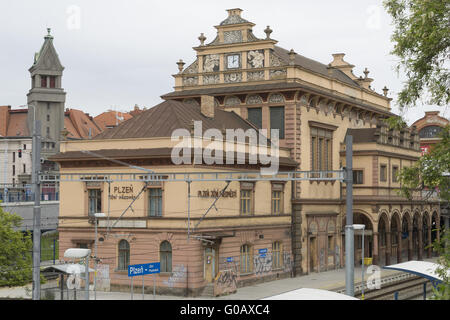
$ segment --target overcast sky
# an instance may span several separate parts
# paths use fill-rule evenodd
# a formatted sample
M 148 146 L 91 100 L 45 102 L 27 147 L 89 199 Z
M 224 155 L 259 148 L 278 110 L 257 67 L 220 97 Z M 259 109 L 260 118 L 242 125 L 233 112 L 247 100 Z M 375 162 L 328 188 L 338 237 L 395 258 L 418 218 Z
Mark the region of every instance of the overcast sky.
M 216 34 L 215 26 L 227 17 L 226 9 L 239 7 L 243 10 L 242 17 L 256 24 L 252 31 L 258 38 L 265 38 L 264 30 L 268 24 L 273 31 L 271 38 L 277 40 L 279 46 L 326 64 L 332 61 L 332 53 L 346 53 L 344 60 L 355 65 L 354 74 L 360 76 L 366 66 L 370 72 L 369 77 L 373 78 L 372 87 L 380 93 L 385 85 L 390 89 L 389 96 L 395 100 L 391 102 L 393 112 L 399 112 L 395 105 L 396 92 L 401 89 L 402 75 L 398 76 L 394 69 L 397 59 L 389 54 L 393 46 L 390 40 L 392 29 L 390 20 L 379 0 L 353 0 L 337 1 L 333 0 L 221 1 L 204 0 L 186 1 L 149 1 L 139 0 L 117 1 L 41 0 L 37 1 L 1 0 L 0 5 L 0 36 L 1 40 L 0 61 L 0 105 L 10 105 L 15 108 L 26 103 L 30 82 L 29 69 L 33 62 L 34 53 L 40 50 L 47 27 L 51 27 L 55 46 L 64 67 L 63 87 L 66 92 L 66 108 L 78 108 L 94 116 L 108 109 L 128 111 L 135 105 L 151 107 L 161 102 L 160 95 L 173 91 L 174 81 L 172 75 L 178 72 L 176 61 L 183 59 L 187 66 L 195 60 L 195 51 L 191 48 L 199 44 L 198 37 L 202 31 L 207 38 L 206 43 L 212 41 Z M 405 116 L 409 124 L 423 116 L 425 110 L 435 110 L 440 108 L 423 106 L 407 112 Z M 450 117 L 450 110 L 441 108 L 441 116 Z

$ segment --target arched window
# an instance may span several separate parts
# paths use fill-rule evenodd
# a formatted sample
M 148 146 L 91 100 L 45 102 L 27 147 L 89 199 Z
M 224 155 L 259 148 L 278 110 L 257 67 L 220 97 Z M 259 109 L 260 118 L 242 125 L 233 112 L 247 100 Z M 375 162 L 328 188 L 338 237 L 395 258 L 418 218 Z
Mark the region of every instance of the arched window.
M 240 251 L 240 256 L 241 273 L 250 273 L 252 270 L 252 257 L 251 246 L 247 244 L 245 244 L 241 246 Z
M 171 244 L 167 241 L 163 241 L 160 245 L 160 272 L 172 272 L 172 249 Z
M 129 243 L 125 240 L 121 240 L 119 243 L 118 247 L 119 255 L 118 266 L 118 270 L 127 270 L 130 263 L 130 248 Z

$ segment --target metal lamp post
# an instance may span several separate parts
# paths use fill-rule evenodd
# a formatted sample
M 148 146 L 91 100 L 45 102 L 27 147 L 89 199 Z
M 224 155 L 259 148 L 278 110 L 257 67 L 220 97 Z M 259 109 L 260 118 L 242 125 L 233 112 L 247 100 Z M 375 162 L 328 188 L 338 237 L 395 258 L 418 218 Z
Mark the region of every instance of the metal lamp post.
M 361 286 L 362 284 L 361 290 L 362 294 L 361 297 L 363 301 L 364 299 L 364 235 L 365 225 L 363 224 L 354 224 L 352 225 L 354 230 L 362 230 L 362 279 Z
M 94 213 L 95 223 L 95 251 L 94 256 L 95 254 L 94 261 L 94 298 L 96 301 L 96 283 L 97 265 L 97 245 L 98 239 L 97 232 L 98 218 L 102 218 L 106 216 L 105 213 Z

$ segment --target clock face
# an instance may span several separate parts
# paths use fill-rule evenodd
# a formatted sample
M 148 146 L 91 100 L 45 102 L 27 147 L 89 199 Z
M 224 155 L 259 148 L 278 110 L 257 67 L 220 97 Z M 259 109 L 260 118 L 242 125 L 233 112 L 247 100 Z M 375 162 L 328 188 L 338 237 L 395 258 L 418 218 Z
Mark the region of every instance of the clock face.
M 241 57 L 237 54 L 235 55 L 231 55 L 227 56 L 227 68 L 239 68 L 239 57 Z

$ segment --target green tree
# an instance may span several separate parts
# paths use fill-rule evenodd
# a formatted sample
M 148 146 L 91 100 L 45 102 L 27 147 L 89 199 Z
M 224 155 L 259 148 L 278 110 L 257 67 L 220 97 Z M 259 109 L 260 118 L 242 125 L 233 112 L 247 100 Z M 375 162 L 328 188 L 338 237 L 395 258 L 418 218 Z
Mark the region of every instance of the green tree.
M 439 133 L 442 140 L 433 147 L 430 152 L 422 156 L 413 166 L 403 168 L 399 173 L 399 180 L 401 184 L 400 193 L 409 199 L 413 198 L 415 192 L 420 192 L 425 195 L 425 200 L 433 196 L 438 196 L 443 201 L 450 202 L 450 126 L 448 125 Z
M 450 283 L 449 279 L 450 271 L 450 234 L 449 230 L 444 230 L 439 242 L 437 238 L 433 244 L 433 250 L 437 252 L 439 256 L 437 262 L 439 266 L 435 272 L 444 280 L 435 288 L 433 288 L 434 295 L 432 299 L 439 300 L 450 300 Z
M 4 212 L 0 206 L 0 286 L 18 286 L 28 284 L 32 279 L 32 242 L 30 234 L 24 233 L 17 229 L 21 224 L 22 219 L 19 215 Z
M 396 67 L 398 72 L 404 71 L 407 79 L 398 96 L 397 102 L 399 106 L 408 108 L 414 106 L 418 100 L 426 96 L 426 103 L 442 106 L 450 104 L 450 77 L 448 67 L 450 52 L 450 0 L 384 0 L 384 6 L 393 21 L 394 29 L 392 37 L 394 48 L 391 53 L 400 59 Z

